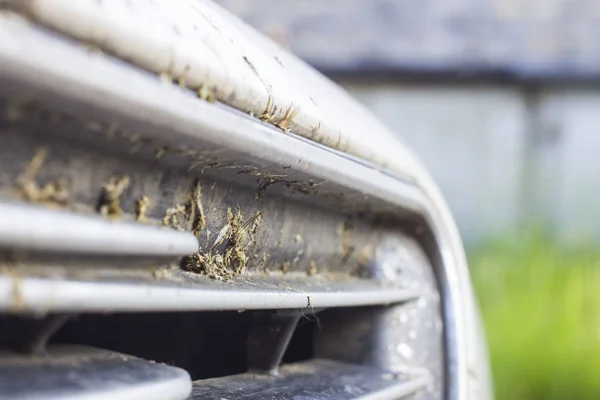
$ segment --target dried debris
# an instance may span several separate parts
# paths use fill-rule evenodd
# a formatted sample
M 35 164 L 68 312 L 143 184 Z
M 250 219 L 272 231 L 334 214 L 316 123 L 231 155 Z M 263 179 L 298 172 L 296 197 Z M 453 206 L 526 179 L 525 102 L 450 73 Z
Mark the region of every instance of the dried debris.
M 319 186 L 328 182 L 328 179 L 317 183 L 311 180 L 308 184 L 299 180 L 287 179 L 288 175 L 286 174 L 273 174 L 265 172 L 253 167 L 240 170 L 237 174 L 249 174 L 258 177 L 256 181 L 258 188 L 257 192 L 255 196 L 255 200 L 259 200 L 271 185 L 279 183 L 285 185 L 286 188 L 291 189 L 295 192 L 304 194 L 317 193 L 319 192 L 315 189 Z M 284 167 L 285 169 L 289 167 Z
M 199 239 L 200 231 L 204 229 L 206 225 L 206 218 L 202 203 L 202 197 L 201 184 L 199 180 L 196 180 L 189 195 L 188 199 L 183 206 L 178 204 L 165 210 L 162 220 L 163 225 L 174 229 L 183 230 L 191 229 L 192 233 Z
M 197 96 L 201 99 L 206 101 L 212 103 L 216 102 L 216 95 L 214 90 L 208 87 L 208 85 L 201 85 L 199 89 L 196 92 Z
M 227 225 L 229 228 L 227 231 L 227 242 L 226 242 L 223 256 L 225 264 L 239 274 L 244 270 L 246 263 L 246 258 L 244 242 L 249 224 L 249 222 L 245 223 L 243 221 L 243 216 L 239 207 L 237 207 L 234 213 L 229 208 L 227 211 Z
M 259 230 L 261 225 L 262 225 L 262 214 L 260 211 L 256 211 L 256 212 L 253 218 L 252 217 L 250 221 L 248 221 L 249 225 L 249 231 L 248 229 L 249 237 L 249 245 L 255 242 L 255 235 L 258 231 Z
M 67 205 L 70 197 L 67 180 L 65 178 L 61 178 L 55 181 L 46 183 L 42 187 L 36 180 L 36 176 L 43 165 L 48 155 L 48 151 L 43 148 L 37 150 L 23 172 L 17 179 L 17 185 L 21 195 L 25 200 L 33 202 L 47 203 L 61 205 Z
M 177 204 L 177 205 L 166 209 L 162 219 L 162 225 L 176 229 L 181 229 L 180 227 L 181 221 L 180 217 L 184 217 L 186 213 L 186 206 Z
M 120 206 L 120 198 L 125 190 L 129 186 L 130 180 L 128 176 L 122 176 L 118 178 L 112 178 L 103 186 L 103 190 L 98 210 L 102 215 L 107 216 L 113 219 L 119 218 L 122 214 L 122 210 Z
M 375 254 L 373 247 L 369 245 L 365 245 L 359 252 L 357 256 L 357 265 L 356 269 L 353 273 L 354 275 L 362 277 L 367 277 L 371 275 L 370 271 L 373 261 Z
M 229 234 L 230 226 L 229 224 L 226 224 L 219 232 L 215 241 L 211 247 L 211 249 L 215 248 L 217 246 L 221 245 L 226 238 L 227 238 Z
M 283 179 L 272 176 L 268 176 L 266 177 L 262 177 L 257 180 L 258 187 L 257 191 L 255 195 L 255 200 L 258 200 L 262 198 L 268 188 L 272 185 L 278 183 L 283 183 L 291 186 L 296 184 L 300 181 L 295 181 Z
M 288 130 L 288 126 L 290 122 L 292 122 L 293 118 L 300 112 L 300 107 L 290 104 L 284 115 L 281 120 L 280 120 L 273 125 L 277 126 L 285 132 Z
M 308 276 L 313 276 L 317 274 L 317 266 L 315 261 L 310 261 L 306 272 Z
M 288 125 L 293 119 L 300 111 L 300 107 L 290 104 L 283 116 L 278 122 L 274 122 L 276 111 L 277 113 L 277 107 L 273 100 L 271 93 L 267 99 L 267 103 L 263 112 L 257 117 L 261 120 L 265 122 L 270 123 L 283 130 L 284 132 L 288 130 Z
M 234 276 L 244 272 L 247 262 L 248 257 L 246 252 L 249 247 L 254 241 L 254 235 L 259 231 L 261 220 L 261 213 L 259 212 L 245 222 L 240 207 L 237 207 L 233 212 L 229 207 L 226 217 L 227 222 L 220 231 L 211 247 L 205 251 L 200 250 L 196 253 L 186 257 L 182 260 L 181 265 L 182 269 L 208 276 L 211 278 L 221 280 L 229 280 Z
M 150 200 L 148 196 L 144 195 L 140 199 L 136 201 L 136 205 L 135 216 L 137 221 L 144 222 L 148 222 L 148 218 L 146 214 L 148 206 L 149 206 L 150 202 Z
M 180 264 L 181 268 L 186 271 L 198 273 L 202 275 L 205 275 L 212 279 L 226 281 L 231 279 L 234 275 L 233 271 L 227 269 L 224 262 L 223 258 L 220 254 L 216 254 L 210 251 L 206 254 L 199 250 L 198 252 L 183 258 Z
M 201 182 L 197 180 L 194 185 L 190 200 L 190 205 L 189 216 L 193 219 L 192 226 L 192 231 L 196 237 L 199 237 L 200 231 L 204 229 L 206 225 L 206 219 L 203 207 L 202 200 Z
M 256 182 L 258 186 L 258 190 L 255 196 L 255 200 L 259 200 L 267 189 L 270 186 L 276 183 L 283 183 L 287 185 L 294 185 L 300 182 L 287 179 L 286 180 L 287 174 L 273 174 L 261 171 L 260 169 L 253 167 L 247 169 L 243 169 L 238 172 L 238 174 L 247 174 L 255 176 L 258 178 Z
M 61 178 L 54 182 L 47 183 L 41 187 L 35 182 L 31 181 L 24 184 L 20 188 L 24 197 L 27 201 L 44 203 L 48 203 L 60 205 L 67 205 L 69 201 L 69 193 L 67 181 L 65 178 Z
M 258 116 L 259 119 L 263 121 L 268 123 L 272 121 L 274 117 L 274 115 L 276 111 L 276 107 L 273 101 L 272 96 L 270 93 L 269 95 L 265 109 L 262 114 Z

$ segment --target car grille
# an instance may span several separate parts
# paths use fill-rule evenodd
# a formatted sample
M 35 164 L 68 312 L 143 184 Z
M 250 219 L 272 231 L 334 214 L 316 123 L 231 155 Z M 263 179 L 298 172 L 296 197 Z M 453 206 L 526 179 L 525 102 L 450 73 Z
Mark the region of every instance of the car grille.
M 278 129 L 228 107 L 200 100 L 191 92 L 105 54 L 98 54 L 7 11 L 0 14 L 0 166 L 0 253 L 3 261 L 0 279 L 0 396 L 15 398 L 116 398 L 281 399 L 334 399 L 443 398 L 445 373 L 441 309 L 434 268 L 435 254 L 430 251 L 432 235 L 422 217 L 421 192 L 408 181 L 362 161 Z

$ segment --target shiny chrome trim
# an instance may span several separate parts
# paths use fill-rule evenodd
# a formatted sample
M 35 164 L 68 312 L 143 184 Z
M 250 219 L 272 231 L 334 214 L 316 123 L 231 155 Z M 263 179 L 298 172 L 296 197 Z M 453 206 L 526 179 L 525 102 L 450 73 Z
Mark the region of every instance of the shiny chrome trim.
M 148 361 L 122 354 L 84 346 L 68 345 L 56 345 L 48 348 L 47 353 L 40 355 L 32 355 L 16 354 L 5 351 L 0 352 L 0 394 L 2 398 L 20 399 L 119 400 L 180 400 L 187 399 L 193 388 L 189 374 L 182 369 Z
M 0 276 L 0 310 L 11 312 L 80 312 L 175 311 L 275 309 L 306 309 L 306 313 L 312 313 L 318 308 L 384 305 L 407 301 L 418 298 L 419 292 L 394 285 L 383 286 L 373 281 L 362 279 L 354 279 L 343 282 L 318 281 L 314 284 L 306 283 L 306 279 L 277 278 L 277 285 L 268 285 L 274 278 L 245 277 L 237 281 L 220 283 L 212 281 L 208 278 L 197 279 L 195 283 L 176 281 L 154 282 L 134 281 L 130 283 L 74 280 L 62 278 L 41 278 L 21 277 L 15 274 Z
M 116 256 L 157 256 L 172 257 L 183 256 L 197 251 L 198 245 L 197 240 L 192 233 L 178 231 L 170 228 L 160 227 L 131 222 L 114 221 L 95 215 L 79 215 L 59 210 L 30 205 L 8 203 L 0 201 L 0 249 L 13 249 L 56 253 L 105 255 Z
M 419 166 L 411 151 L 400 143 L 399 139 L 351 97 L 346 95 L 333 83 L 313 70 L 307 65 L 237 19 L 210 0 L 190 0 L 116 1 L 79 0 L 75 3 L 71 0 L 2 0 L 6 5 L 14 8 L 36 22 L 102 51 L 113 54 L 143 69 L 175 79 L 182 85 L 196 91 L 203 90 L 205 94 L 246 113 L 258 116 L 265 114 L 265 120 L 309 139 L 394 169 L 403 172 L 411 172 Z M 369 135 L 362 134 L 366 130 L 371 131 Z
M 280 367 L 277 374 L 259 375 L 252 373 L 195 381 L 190 400 L 215 400 L 241 398 L 252 400 L 271 398 L 331 399 L 366 400 L 380 400 L 399 399 L 412 396 L 425 388 L 431 379 L 427 371 L 413 371 L 405 373 L 391 373 L 360 365 L 333 361 L 324 359 L 314 359 L 309 361 L 287 364 Z

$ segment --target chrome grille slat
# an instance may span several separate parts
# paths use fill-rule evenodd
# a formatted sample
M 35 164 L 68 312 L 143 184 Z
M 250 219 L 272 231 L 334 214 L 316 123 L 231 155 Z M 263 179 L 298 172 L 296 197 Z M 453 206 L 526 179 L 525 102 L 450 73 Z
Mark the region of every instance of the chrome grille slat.
M 285 365 L 280 368 L 277 375 L 257 375 L 251 373 L 227 377 L 194 382 L 193 390 L 190 400 L 214 400 L 243 398 L 248 400 L 309 399 L 326 400 L 330 399 L 361 400 L 382 400 L 403 398 L 412 395 L 425 388 L 429 380 L 427 373 L 413 374 L 392 374 L 361 366 L 317 359 L 307 362 Z
M 0 277 L 0 310 L 11 312 L 99 312 L 152 311 L 286 309 L 304 309 L 308 315 L 316 308 L 344 307 L 393 304 L 418 298 L 418 291 L 406 289 L 399 285 L 386 285 L 367 279 L 349 279 L 339 282 L 317 279 L 310 282 L 305 279 L 292 279 L 288 277 L 258 277 L 246 276 L 227 282 L 215 282 L 205 277 L 185 281 L 177 279 L 151 282 L 151 278 L 137 281 L 120 278 L 121 282 L 107 280 L 103 281 L 96 276 L 94 281 L 75 280 L 62 277 L 36 278 L 29 276 L 20 276 L 14 272 Z
M 191 233 L 133 222 L 114 221 L 95 215 L 80 215 L 50 208 L 42 208 L 30 205 L 4 202 L 0 201 L 0 248 L 72 254 L 86 254 L 120 256 L 147 256 L 176 258 L 195 252 L 198 247 L 197 239 Z
M 184 400 L 191 392 L 191 383 L 189 375 L 181 369 L 143 360 L 122 354 L 81 346 L 55 346 L 49 348 L 47 354 L 40 356 L 33 356 L 4 352 L 0 356 L 0 397 L 5 398 L 34 400 L 38 399 L 61 400 Z
M 159 78 L 105 55 L 93 55 L 81 46 L 29 23 L 14 15 L 0 13 L 0 51 L 0 77 L 6 90 L 21 95 L 52 102 L 54 106 L 97 122 L 119 123 L 125 128 L 133 128 L 137 135 L 169 145 L 176 143 L 190 145 L 197 149 L 214 150 L 226 150 L 228 159 L 238 164 L 254 163 L 264 172 L 281 174 L 281 167 L 286 167 L 289 176 L 307 182 L 316 178 L 323 180 L 319 188 L 322 194 L 343 194 L 345 201 L 340 203 L 339 196 L 332 198 L 323 195 L 317 200 L 335 207 L 353 206 L 352 211 L 368 205 L 371 210 L 405 215 L 406 210 L 423 213 L 428 202 L 420 189 L 401 177 L 374 165 L 317 143 L 276 129 L 231 108 L 199 100 L 193 93 L 163 82 Z M 61 58 L 62 63 L 47 63 L 50 58 Z M 103 138 L 103 131 L 87 133 Z M 22 52 L 21 48 L 30 48 L 29 52 Z M 228 170 L 220 170 L 219 174 L 225 174 Z

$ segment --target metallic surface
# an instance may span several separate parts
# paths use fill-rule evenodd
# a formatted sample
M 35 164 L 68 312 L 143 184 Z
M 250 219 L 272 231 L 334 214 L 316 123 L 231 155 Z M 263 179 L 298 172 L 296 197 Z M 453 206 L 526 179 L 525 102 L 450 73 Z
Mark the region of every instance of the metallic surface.
M 154 73 L 172 78 L 194 91 L 207 90 L 220 101 L 231 106 L 302 136 L 329 146 L 372 161 L 378 160 L 401 172 L 415 169 L 418 164 L 411 152 L 401 145 L 391 132 L 387 132 L 378 121 L 355 103 L 350 97 L 341 95 L 340 89 L 294 57 L 283 51 L 250 28 L 236 21 L 221 8 L 206 0 L 185 0 L 174 2 L 169 0 L 129 2 L 99 2 L 92 0 L 81 0 L 74 4 L 69 0 L 24 1 L 7 2 L 40 23 L 118 56 Z M 364 130 L 373 131 L 376 126 L 378 132 L 376 140 L 387 148 L 386 153 L 374 151 L 369 135 L 363 135 Z M 15 44 L 28 38 L 7 39 Z M 330 101 L 336 97 L 335 104 Z
M 254 315 L 252 326 L 247 342 L 247 357 L 248 371 L 255 373 L 259 373 L 278 374 L 278 368 L 282 360 L 300 318 L 303 314 L 299 311 L 295 310 L 291 311 L 290 310 L 277 312 L 259 312 Z
M 117 353 L 80 346 L 56 346 L 48 350 L 47 354 L 41 356 L 25 355 L 3 352 L 0 358 L 0 392 L 3 398 L 20 399 L 49 399 L 122 400 L 184 400 L 191 392 L 191 383 L 189 375 L 184 370 L 143 360 Z
M 384 285 L 365 279 L 351 279 L 339 282 L 317 279 L 312 282 L 299 278 L 245 278 L 235 279 L 230 282 L 215 282 L 203 277 L 161 282 L 139 279 L 124 279 L 120 277 L 118 282 L 104 281 L 94 272 L 92 281 L 72 280 L 57 276 L 42 278 L 19 276 L 20 271 L 0 276 L 0 310 L 7 312 L 31 312 L 35 313 L 62 312 L 157 311 L 275 309 L 306 309 L 312 312 L 312 308 L 333 307 L 346 307 L 372 305 L 385 305 L 416 299 L 418 292 L 404 289 L 398 285 Z
M 459 236 L 451 216 L 439 192 L 427 174 L 399 143 L 390 144 L 392 135 L 369 117 L 361 121 L 350 118 L 344 120 L 344 127 L 353 127 L 340 133 L 353 145 L 342 145 L 337 148 L 391 168 L 402 178 L 365 163 L 259 123 L 255 119 L 226 108 L 203 102 L 181 88 L 162 83 L 154 77 L 102 54 L 91 54 L 80 46 L 51 35 L 12 15 L 4 14 L 0 24 L 0 57 L 3 67 L 0 73 L 4 90 L 41 101 L 51 100 L 53 107 L 75 113 L 81 117 L 104 122 L 105 129 L 116 123 L 122 128 L 135 130 L 137 136 L 153 140 L 165 145 L 175 142 L 209 150 L 226 150 L 224 158 L 261 167 L 260 171 L 274 173 L 274 168 L 288 168 L 294 180 L 310 185 L 310 179 L 322 180 L 318 193 L 305 199 L 347 212 L 367 212 L 393 225 L 407 218 L 423 217 L 428 228 L 421 228 L 421 239 L 436 268 L 442 294 L 448 368 L 448 398 L 485 398 L 487 386 L 483 347 L 477 344 L 481 339 L 466 263 Z M 350 102 L 346 96 L 329 84 L 323 84 L 328 88 L 321 100 L 328 105 L 325 114 L 333 119 L 365 114 L 346 107 Z M 304 67 L 294 70 L 299 73 L 295 78 L 318 86 L 323 80 Z M 250 30 L 223 14 L 223 21 L 231 22 L 227 29 L 240 29 L 245 33 Z M 271 192 L 298 199 L 301 193 L 284 189 Z M 48 59 L 62 59 L 63 63 L 47 63 Z M 273 49 L 273 44 L 264 44 L 265 48 Z M 346 201 L 338 200 L 342 192 Z
M 414 211 L 422 210 L 423 195 L 416 186 L 403 184 L 411 178 L 402 175 L 392 174 L 381 168 L 293 135 L 286 134 L 241 113 L 199 100 L 193 94 L 175 85 L 165 84 L 158 78 L 106 56 L 89 53 L 86 49 L 40 30 L 11 15 L 4 15 L 0 27 L 0 34 L 7 39 L 0 41 L 0 57 L 3 67 L 0 74 L 5 90 L 15 89 L 21 97 L 39 100 L 52 100 L 54 107 L 73 113 L 77 112 L 82 119 L 90 118 L 92 122 L 104 121 L 97 131 L 90 132 L 90 136 L 102 136 L 115 127 L 133 131 L 137 134 L 161 144 L 192 145 L 210 155 L 218 149 L 228 148 L 227 158 L 236 160 L 236 164 L 226 165 L 244 170 L 246 160 L 277 165 L 281 175 L 281 167 L 288 167 L 293 171 L 325 181 L 318 189 L 326 191 L 329 185 L 337 184 L 361 195 L 348 198 L 348 202 L 372 203 L 381 199 Z M 50 65 L 45 61 L 54 57 L 65 61 Z M 21 48 L 30 48 L 31 52 L 22 52 Z
M 116 256 L 151 256 L 178 257 L 195 252 L 198 246 L 196 238 L 190 232 L 182 232 L 170 229 L 139 224 L 115 222 L 98 217 L 76 215 L 61 211 L 41 209 L 30 205 L 0 202 L 0 248 L 49 252 L 64 252 L 78 254 L 108 254 Z
M 404 372 L 408 369 L 426 371 L 432 379 L 425 389 L 415 396 L 415 400 L 437 400 L 443 391 L 445 378 L 444 361 L 443 326 L 436 280 L 426 255 L 418 244 L 412 239 L 391 234 L 383 239 L 370 266 L 370 274 L 373 278 L 382 282 L 399 282 L 420 292 L 419 298 L 410 302 L 383 307 L 350 308 L 341 310 L 324 311 L 320 316 L 321 321 L 319 334 L 315 336 L 315 354 L 317 358 L 323 358 L 369 366 L 385 371 Z
M 402 374 L 384 373 L 367 367 L 324 360 L 314 360 L 307 362 L 284 365 L 277 375 L 260 375 L 251 373 L 233 376 L 223 379 L 213 379 L 194 382 L 193 390 L 190 400 L 202 399 L 215 400 L 240 398 L 249 399 L 274 400 L 281 399 L 302 400 L 306 399 L 317 400 L 374 400 L 397 399 L 413 395 L 424 388 L 429 378 L 422 374 Z

